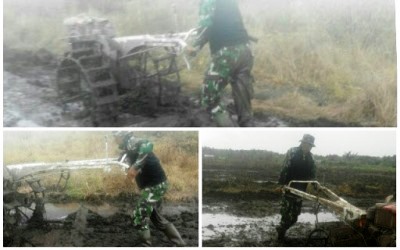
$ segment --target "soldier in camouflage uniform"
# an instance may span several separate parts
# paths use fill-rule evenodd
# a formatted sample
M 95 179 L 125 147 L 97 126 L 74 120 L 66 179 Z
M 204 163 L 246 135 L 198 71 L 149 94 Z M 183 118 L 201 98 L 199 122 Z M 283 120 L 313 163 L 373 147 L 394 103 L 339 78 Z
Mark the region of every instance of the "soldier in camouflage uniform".
M 235 107 L 238 117 L 239 126 L 254 126 L 251 102 L 253 95 L 253 91 L 251 71 L 253 64 L 253 56 L 249 44 L 249 37 L 243 24 L 241 15 L 238 6 L 237 0 L 201 0 L 200 7 L 200 18 L 198 30 L 198 36 L 193 45 L 197 52 L 207 43 L 209 44 L 212 56 L 211 64 L 205 74 L 202 90 L 201 105 L 210 112 L 212 118 L 219 126 L 228 127 L 235 125 L 230 116 L 226 106 L 221 99 L 222 92 L 229 82 L 231 84 Z
M 155 226 L 155 227 L 164 232 L 167 237 L 177 246 L 185 246 L 185 243 L 173 224 L 164 218 L 160 213 L 162 199 L 168 188 L 167 178 L 159 160 L 153 152 L 153 144 L 147 140 L 139 139 L 135 138 L 131 132 L 118 132 L 116 136 L 116 140 L 120 148 L 125 154 L 130 166 L 128 170 L 128 178 L 131 179 L 135 178 L 136 183 L 141 191 L 141 196 L 137 204 L 133 213 L 133 224 L 139 231 L 143 242 L 143 246 L 151 246 L 151 236 L 149 226 L 149 218 Z
M 316 173 L 316 168 L 311 151 L 312 147 L 314 147 L 314 137 L 308 134 L 305 134 L 300 142 L 301 142 L 300 146 L 289 149 L 286 156 L 280 176 L 279 184 L 286 185 L 293 180 L 311 180 L 315 179 Z M 285 233 L 296 221 L 301 212 L 302 202 L 301 198 L 295 196 L 290 194 L 284 194 L 282 198 L 281 209 L 281 220 L 280 224 L 277 228 L 278 236 L 278 240 L 283 240 Z M 307 184 L 299 183 L 295 183 L 291 185 L 291 187 L 304 191 L 306 190 Z

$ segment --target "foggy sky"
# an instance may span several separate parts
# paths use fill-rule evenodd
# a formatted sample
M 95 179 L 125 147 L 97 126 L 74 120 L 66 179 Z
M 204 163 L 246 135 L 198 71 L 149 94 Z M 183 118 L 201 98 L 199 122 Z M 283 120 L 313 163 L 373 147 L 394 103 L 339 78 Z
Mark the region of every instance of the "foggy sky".
M 341 155 L 350 151 L 354 154 L 373 156 L 391 156 L 396 154 L 396 133 L 394 129 L 379 130 L 373 129 L 308 129 L 284 130 L 275 128 L 267 131 L 236 131 L 232 130 L 228 131 L 202 131 L 201 136 L 202 146 L 224 149 L 241 149 L 245 150 L 256 149 L 267 150 L 280 153 L 286 153 L 289 148 L 299 145 L 299 141 L 305 132 L 315 136 L 315 146 L 311 151 L 317 155 L 328 155 L 332 154 Z

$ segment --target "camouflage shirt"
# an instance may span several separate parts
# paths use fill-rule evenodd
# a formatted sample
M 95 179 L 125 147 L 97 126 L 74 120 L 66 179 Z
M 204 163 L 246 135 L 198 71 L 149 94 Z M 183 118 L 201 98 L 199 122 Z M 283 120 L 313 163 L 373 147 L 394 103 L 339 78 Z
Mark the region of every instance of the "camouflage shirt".
M 198 33 L 199 35 L 195 41 L 194 44 L 195 48 L 196 47 L 202 48 L 208 41 L 208 34 L 211 27 L 212 26 L 216 8 L 216 0 L 201 0 L 200 4 L 199 13 Z
M 280 172 L 279 184 L 285 185 L 289 183 L 290 181 L 295 180 L 311 180 L 315 179 L 316 175 L 316 166 L 313 158 L 312 153 L 304 154 L 300 146 L 289 149 L 286 155 L 281 173 Z M 305 185 L 300 185 L 296 184 L 292 186 L 301 190 L 305 190 Z

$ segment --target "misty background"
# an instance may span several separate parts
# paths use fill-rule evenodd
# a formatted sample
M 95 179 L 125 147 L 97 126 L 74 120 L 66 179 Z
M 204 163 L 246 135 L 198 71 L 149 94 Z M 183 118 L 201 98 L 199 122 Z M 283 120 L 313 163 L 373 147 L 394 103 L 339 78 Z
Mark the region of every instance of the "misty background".
M 332 130 L 313 130 L 294 131 L 281 130 L 275 131 L 206 131 L 201 133 L 202 142 L 202 146 L 218 149 L 245 150 L 266 150 L 278 153 L 284 154 L 292 147 L 298 146 L 304 134 L 312 134 L 315 138 L 315 146 L 312 150 L 313 154 L 326 156 L 327 155 L 344 155 L 350 152 L 351 154 L 370 156 L 391 156 L 396 155 L 396 130 L 348 130 Z
M 345 126 L 362 126 L 395 127 L 397 122 L 396 49 L 395 0 L 238 0 L 244 22 L 249 34 L 259 39 L 258 43 L 252 44 L 255 57 L 255 65 L 253 71 L 255 78 L 253 107 L 256 117 L 275 116 L 285 120 L 297 121 L 301 124 L 319 125 L 315 121 L 326 120 Z M 104 0 L 4 0 L 3 4 L 4 20 L 3 37 L 5 58 L 9 50 L 30 51 L 45 49 L 61 57 L 68 45 L 64 39 L 66 34 L 63 24 L 64 19 L 81 13 L 109 19 L 117 30 L 117 36 L 164 33 L 187 31 L 197 25 L 199 0 L 153 0 L 150 5 L 147 0 L 120 0 L 116 1 Z M 182 71 L 183 92 L 198 97 L 204 71 L 209 62 L 209 48 L 205 48 L 193 63 L 193 71 Z M 12 63 L 5 60 L 5 64 Z

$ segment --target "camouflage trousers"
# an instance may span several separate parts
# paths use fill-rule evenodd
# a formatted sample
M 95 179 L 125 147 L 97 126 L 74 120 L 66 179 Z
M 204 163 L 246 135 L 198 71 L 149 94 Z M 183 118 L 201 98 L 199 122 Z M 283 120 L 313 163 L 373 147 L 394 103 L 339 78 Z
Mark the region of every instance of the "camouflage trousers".
M 285 231 L 297 222 L 298 217 L 301 213 L 302 201 L 295 197 L 284 195 L 282 199 L 280 212 L 281 216 L 280 227 Z
M 223 48 L 217 52 L 212 57 L 212 61 L 206 72 L 203 84 L 201 101 L 202 107 L 206 108 L 211 113 L 211 117 L 218 123 L 217 115 L 228 115 L 227 105 L 222 102 L 222 92 L 229 82 L 232 88 L 232 93 L 234 101 L 235 110 L 238 116 L 238 121 L 240 126 L 251 126 L 253 115 L 251 104 L 251 100 L 253 97 L 253 79 L 251 72 L 253 65 L 253 56 L 251 50 L 248 45 L 242 44 Z M 218 126 L 227 126 L 224 124 L 218 124 Z
M 146 188 L 141 191 L 141 196 L 137 204 L 133 213 L 133 223 L 136 228 L 141 231 L 149 230 L 149 220 L 151 220 L 155 227 L 161 230 L 165 230 L 165 226 L 169 223 L 160 213 L 162 203 L 162 199 L 168 188 L 168 182 L 162 182 L 162 183 L 152 187 Z

